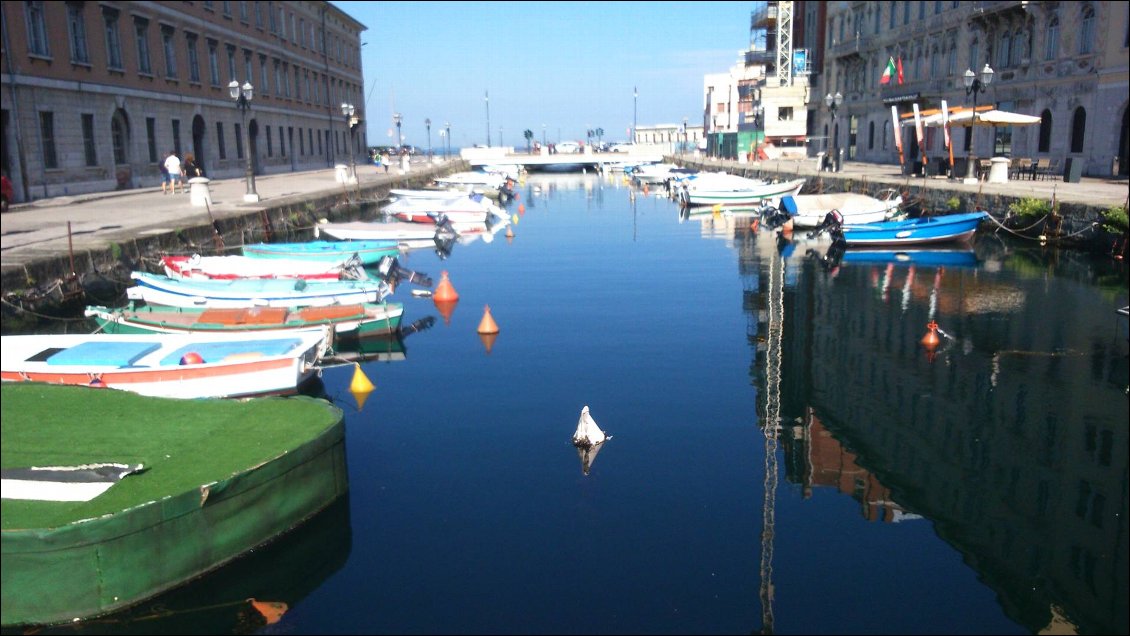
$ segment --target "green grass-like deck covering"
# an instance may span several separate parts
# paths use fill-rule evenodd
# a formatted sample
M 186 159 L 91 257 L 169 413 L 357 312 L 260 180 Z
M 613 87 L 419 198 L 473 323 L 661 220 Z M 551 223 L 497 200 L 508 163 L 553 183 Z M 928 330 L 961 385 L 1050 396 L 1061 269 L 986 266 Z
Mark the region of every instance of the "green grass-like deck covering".
M 0 499 L 0 527 L 4 530 L 59 527 L 77 521 L 94 518 L 191 490 L 242 472 L 278 456 L 312 439 L 342 420 L 342 411 L 326 401 L 307 397 L 272 397 L 243 400 L 200 399 L 190 400 L 147 397 L 121 390 L 27 383 L 6 383 L 0 386 L 0 464 L 4 469 L 33 466 L 72 465 L 103 462 L 143 463 L 147 471 L 126 477 L 103 494 L 87 502 L 53 502 Z

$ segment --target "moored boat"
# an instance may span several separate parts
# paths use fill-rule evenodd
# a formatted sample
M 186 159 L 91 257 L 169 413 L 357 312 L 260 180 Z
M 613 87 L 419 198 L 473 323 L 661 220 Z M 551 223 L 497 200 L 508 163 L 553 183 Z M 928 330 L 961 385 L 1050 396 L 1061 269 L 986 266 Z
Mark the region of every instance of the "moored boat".
M 414 248 L 429 247 L 447 239 L 455 239 L 456 233 L 449 222 L 437 221 L 434 225 L 401 221 L 353 221 L 355 222 L 326 223 L 315 226 L 315 234 L 329 236 L 342 241 L 351 242 L 361 240 L 392 240 L 406 248 Z
M 794 227 L 801 228 L 813 228 L 821 224 L 830 210 L 838 210 L 843 217 L 845 224 L 872 223 L 892 220 L 901 213 L 902 197 L 895 189 L 886 189 L 877 197 L 853 193 L 840 193 L 781 196 L 779 208 L 788 215 Z
M 166 276 L 134 271 L 130 276 L 138 283 L 127 289 L 127 298 L 151 304 L 179 307 L 299 307 L 382 302 L 392 291 L 388 283 L 383 280 L 308 281 L 301 279 L 247 279 L 213 280 L 175 279 Z
M 80 387 L 24 383 L 0 387 L 5 440 L 2 448 L 5 484 L 2 511 L 3 588 L 1 610 L 4 627 L 64 624 L 88 630 L 85 621 L 138 604 L 195 579 L 318 518 L 318 513 L 343 500 L 348 492 L 343 413 L 327 401 L 303 397 L 236 400 L 177 401 Z M 129 460 L 132 470 L 93 499 L 49 497 L 70 494 L 86 484 L 72 478 L 62 483 L 22 467 L 78 468 L 108 459 Z M 24 484 L 19 499 L 10 498 L 9 478 L 18 476 Z
M 404 308 L 402 303 L 387 302 L 298 308 L 276 307 L 226 308 L 190 308 L 147 305 L 112 308 L 101 306 L 87 306 L 84 315 L 94 321 L 102 333 L 113 334 L 192 333 L 200 334 L 241 332 L 250 333 L 269 331 L 295 331 L 328 325 L 332 327 L 335 344 L 345 337 L 362 338 L 396 333 L 402 319 Z
M 235 397 L 293 393 L 316 372 L 316 365 L 330 343 L 326 327 L 291 332 L 121 335 L 99 333 L 85 334 L 14 335 L 0 337 L 0 378 L 5 382 L 37 382 L 113 388 L 151 396 L 178 398 Z
M 798 194 L 806 181 L 802 178 L 776 183 L 765 182 L 732 175 L 712 175 L 702 178 L 690 179 L 682 182 L 676 194 L 681 204 L 690 206 L 737 205 L 753 205 L 764 201 L 777 202 L 781 197 Z
M 967 242 L 971 240 L 981 222 L 989 216 L 986 211 L 921 217 L 912 219 L 891 221 L 867 224 L 843 224 L 839 232 L 833 231 L 833 236 L 848 246 L 898 246 L 956 242 Z
M 342 262 L 356 254 L 363 264 L 370 265 L 379 262 L 384 256 L 396 256 L 401 252 L 398 242 L 394 240 L 371 240 L 367 241 L 314 241 L 295 243 L 262 243 L 245 245 L 242 249 L 243 255 L 255 258 L 317 260 L 335 262 Z
M 160 264 L 170 278 L 206 279 L 275 278 L 318 280 L 364 279 L 368 277 L 359 256 L 354 253 L 348 255 L 341 261 L 310 259 L 292 259 L 288 258 L 270 259 L 237 255 L 214 256 L 188 255 L 167 255 L 161 258 Z

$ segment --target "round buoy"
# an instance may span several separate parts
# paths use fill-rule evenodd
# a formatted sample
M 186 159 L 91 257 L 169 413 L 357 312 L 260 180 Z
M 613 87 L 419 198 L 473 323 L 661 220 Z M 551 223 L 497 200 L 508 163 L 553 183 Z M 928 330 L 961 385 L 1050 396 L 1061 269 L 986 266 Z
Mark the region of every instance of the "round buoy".
M 928 349 L 932 349 L 937 347 L 940 341 L 937 331 L 938 327 L 937 323 L 933 321 L 930 321 L 927 326 L 928 331 L 921 340 L 921 344 Z
M 484 313 L 478 328 L 478 334 L 495 334 L 499 332 L 499 328 L 492 316 L 488 305 L 484 308 Z
M 181 365 L 198 364 L 202 364 L 204 361 L 202 357 L 199 353 L 195 352 L 188 352 L 182 356 L 179 362 Z

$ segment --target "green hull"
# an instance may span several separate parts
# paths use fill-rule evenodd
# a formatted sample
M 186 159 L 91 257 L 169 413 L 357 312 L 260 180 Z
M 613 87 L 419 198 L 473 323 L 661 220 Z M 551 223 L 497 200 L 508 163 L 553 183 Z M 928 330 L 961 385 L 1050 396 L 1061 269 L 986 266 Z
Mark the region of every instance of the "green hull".
M 126 608 L 198 577 L 298 526 L 348 492 L 342 411 L 324 401 L 307 398 L 268 398 L 246 401 L 150 399 L 125 392 L 29 383 L 2 386 L 2 463 L 4 468 L 37 465 L 72 465 L 105 461 L 143 463 L 148 470 L 128 477 L 89 502 L 2 501 L 2 620 L 3 626 L 51 624 L 89 618 Z
M 118 309 L 92 306 L 87 308 L 88 316 L 101 331 L 110 334 L 194 333 L 228 333 L 236 331 L 272 330 L 283 329 L 306 329 L 326 325 L 335 325 L 335 345 L 341 344 L 342 338 L 353 339 L 394 334 L 399 327 L 403 313 L 403 306 L 398 303 L 386 303 L 399 310 L 394 314 L 384 318 L 355 320 L 295 320 L 274 324 L 231 324 L 188 321 L 206 311 L 199 308 L 185 308 L 154 306 L 154 310 L 160 312 L 175 312 L 178 316 L 185 317 L 185 321 L 165 321 L 159 314 L 147 312 L 147 306 L 132 310 L 128 308 Z M 346 330 L 341 326 L 347 323 L 357 323 L 355 328 Z

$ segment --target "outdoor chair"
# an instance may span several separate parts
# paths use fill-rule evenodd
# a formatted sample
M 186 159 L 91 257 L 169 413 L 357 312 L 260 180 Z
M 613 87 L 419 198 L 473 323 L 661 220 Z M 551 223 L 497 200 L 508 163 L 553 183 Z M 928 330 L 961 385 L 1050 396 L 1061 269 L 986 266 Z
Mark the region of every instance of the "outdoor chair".
M 1031 158 L 1017 157 L 1013 157 L 1010 163 L 1009 170 L 1009 180 L 1016 180 L 1025 176 L 1029 173 L 1034 162 Z
M 1042 175 L 1043 179 L 1055 180 L 1060 173 L 1061 169 L 1060 159 L 1056 158 L 1057 159 L 1051 159 L 1049 165 Z
M 1031 180 L 1044 179 L 1044 174 L 1050 169 L 1050 158 L 1039 158 L 1031 168 Z
M 987 179 L 991 169 L 992 163 L 990 159 L 978 159 L 978 178 L 983 178 Z

